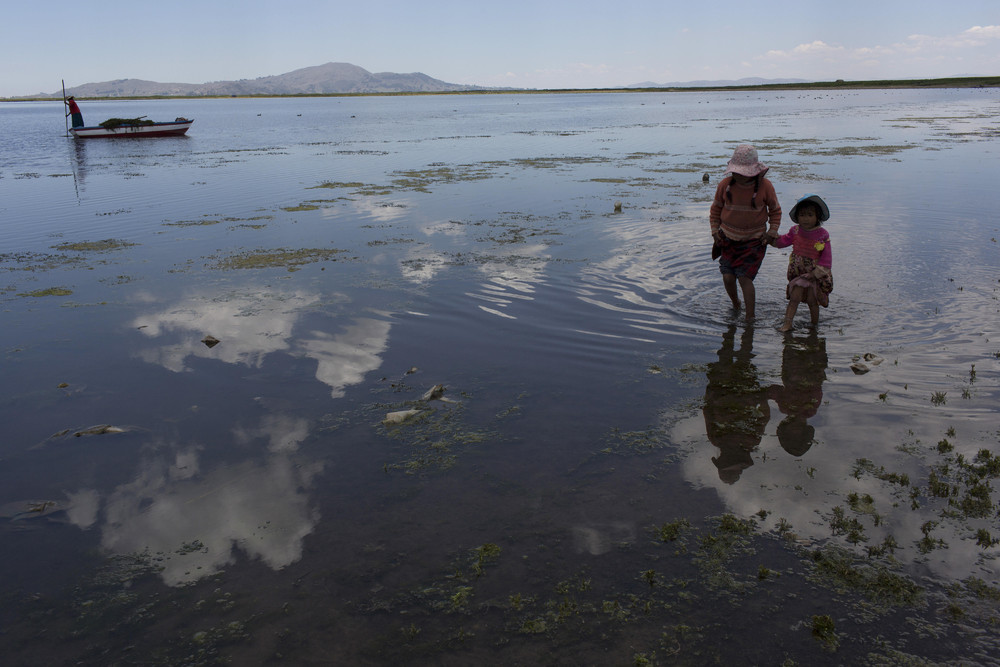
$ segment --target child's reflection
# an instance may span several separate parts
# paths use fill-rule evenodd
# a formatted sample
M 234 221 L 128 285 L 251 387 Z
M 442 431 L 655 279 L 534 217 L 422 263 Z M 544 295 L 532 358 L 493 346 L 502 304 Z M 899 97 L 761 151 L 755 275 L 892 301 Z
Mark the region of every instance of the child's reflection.
M 752 362 L 753 327 L 746 327 L 741 337 L 739 350 L 735 350 L 735 324 L 723 336 L 722 345 L 718 352 L 718 361 L 708 364 L 706 390 L 703 410 L 708 438 L 720 450 L 718 456 L 712 458 L 722 481 L 732 485 L 738 480 L 743 470 L 753 464 L 751 453 L 759 444 L 770 416 L 767 387 L 762 387 L 759 381 L 757 369 Z
M 822 399 L 822 384 L 826 377 L 825 371 L 828 364 L 825 338 L 819 338 L 813 330 L 808 336 L 802 337 L 787 336 L 782 357 L 782 385 L 772 385 L 767 396 L 776 402 L 780 411 L 786 416 L 777 427 L 777 433 L 782 449 L 794 456 L 803 456 L 813 444 L 814 427 L 806 422 L 816 414 Z

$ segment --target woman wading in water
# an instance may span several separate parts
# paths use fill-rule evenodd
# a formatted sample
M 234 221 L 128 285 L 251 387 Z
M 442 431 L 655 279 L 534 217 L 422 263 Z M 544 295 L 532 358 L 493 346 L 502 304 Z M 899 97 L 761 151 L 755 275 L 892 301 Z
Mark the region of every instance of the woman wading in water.
M 737 284 L 742 292 L 745 305 L 745 316 L 748 323 L 755 318 L 755 294 L 754 281 L 767 249 L 768 243 L 778 236 L 782 214 L 773 184 L 764 176 L 769 168 L 758 160 L 758 153 L 752 145 L 744 144 L 737 147 L 727 166 L 727 174 L 718 185 L 710 211 L 710 228 L 714 241 L 712 257 L 718 257 L 725 290 L 736 310 L 740 308 Z

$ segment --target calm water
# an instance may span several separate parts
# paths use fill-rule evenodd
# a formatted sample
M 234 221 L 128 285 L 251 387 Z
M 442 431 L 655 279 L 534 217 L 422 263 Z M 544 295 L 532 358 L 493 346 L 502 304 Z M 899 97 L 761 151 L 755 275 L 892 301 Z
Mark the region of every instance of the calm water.
M 998 507 L 1000 324 L 1000 192 L 994 182 L 1000 135 L 1000 93 L 995 90 L 452 96 L 82 103 L 89 125 L 110 117 L 195 118 L 188 137 L 78 142 L 64 136 L 60 103 L 0 104 L 0 285 L 3 388 L 0 397 L 0 651 L 6 664 L 534 664 L 877 663 L 909 657 L 997 665 L 1000 580 Z M 814 332 L 803 307 L 792 335 L 781 336 L 786 251 L 770 251 L 757 282 L 759 320 L 749 327 L 732 313 L 710 254 L 707 209 L 733 147 L 755 143 L 786 211 L 804 193 L 820 193 L 831 206 L 835 291 Z M 401 424 L 384 423 L 389 412 L 419 411 Z

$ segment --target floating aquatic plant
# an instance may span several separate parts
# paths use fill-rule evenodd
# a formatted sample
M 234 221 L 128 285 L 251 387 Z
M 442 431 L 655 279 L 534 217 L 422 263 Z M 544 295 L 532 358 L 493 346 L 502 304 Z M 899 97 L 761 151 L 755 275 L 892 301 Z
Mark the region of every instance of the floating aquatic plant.
M 226 270 L 249 269 L 285 268 L 290 271 L 294 271 L 304 265 L 319 261 L 330 261 L 347 251 L 333 248 L 313 248 L 291 249 L 280 248 L 271 250 L 262 249 L 247 251 L 218 260 L 215 264 L 214 268 Z

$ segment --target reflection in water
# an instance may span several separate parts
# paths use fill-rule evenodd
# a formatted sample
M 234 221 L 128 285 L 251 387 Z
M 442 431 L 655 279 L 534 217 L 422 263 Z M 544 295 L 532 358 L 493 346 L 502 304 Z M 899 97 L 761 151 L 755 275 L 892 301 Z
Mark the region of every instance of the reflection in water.
M 629 327 L 646 332 L 673 335 L 714 330 L 715 326 L 728 324 L 732 316 L 728 300 L 724 303 L 709 286 L 715 276 L 710 269 L 705 229 L 699 221 L 703 211 L 697 207 L 688 212 L 671 212 L 664 217 L 631 219 L 625 214 L 602 230 L 603 242 L 614 249 L 604 260 L 588 262 L 581 271 L 586 290 L 580 298 L 586 303 L 618 313 Z M 766 317 L 768 307 L 765 303 L 762 317 Z
M 977 532 L 981 529 L 995 534 L 995 517 L 967 516 L 954 498 L 969 493 L 953 482 L 947 489 L 948 498 L 935 498 L 924 482 L 929 474 L 955 474 L 956 467 L 977 457 L 978 441 L 959 454 L 949 453 L 949 439 L 923 444 L 915 432 L 947 434 L 939 413 L 914 414 L 906 405 L 897 410 L 890 403 L 880 411 L 859 411 L 857 404 L 843 399 L 845 388 L 867 382 L 873 376 L 829 375 L 828 341 L 814 332 L 804 336 L 785 336 L 779 349 L 771 338 L 757 341 L 757 353 L 752 351 L 753 332 L 746 329 L 738 340 L 733 326 L 722 337 L 718 360 L 708 364 L 703 415 L 693 415 L 674 424 L 670 438 L 689 447 L 683 465 L 684 477 L 697 487 L 714 489 L 730 513 L 753 518 L 765 532 L 792 528 L 799 544 L 824 544 L 831 541 L 862 554 L 890 550 L 896 563 L 916 564 L 932 573 L 954 579 L 975 576 L 994 582 L 1000 574 L 1000 551 Z M 823 404 L 824 383 L 836 382 L 840 399 Z M 907 435 L 894 442 L 893 419 L 912 426 Z M 774 401 L 782 416 L 770 423 L 767 401 Z M 712 458 L 705 454 L 706 436 L 720 451 Z M 884 434 L 885 442 L 873 442 L 872 433 Z M 770 382 L 778 373 L 780 348 L 780 384 Z M 975 427 L 970 419 L 965 428 L 971 433 Z
M 296 561 L 301 555 L 303 538 L 311 532 L 320 517 L 308 507 L 308 497 L 303 491 L 303 470 L 284 457 L 276 457 L 263 466 L 248 462 L 219 470 L 191 480 L 171 480 L 172 468 L 166 471 L 152 463 L 134 482 L 115 491 L 106 503 L 107 522 L 102 531 L 102 546 L 117 553 L 148 552 L 165 555 L 161 577 L 169 585 L 178 585 L 215 573 L 234 560 L 237 548 L 252 557 L 258 557 L 271 568 L 278 569 Z
M 784 417 L 775 430 L 780 446 L 795 458 L 804 455 L 814 443 L 815 428 L 807 421 L 816 415 L 822 400 L 822 387 L 828 362 L 825 339 L 813 332 L 807 337 L 786 336 L 782 356 L 781 374 L 782 384 L 766 384 L 753 361 L 753 327 L 745 327 L 736 348 L 736 324 L 724 333 L 717 361 L 708 364 L 703 412 L 708 439 L 719 449 L 719 454 L 712 458 L 720 479 L 728 484 L 736 483 L 745 469 L 754 464 L 751 453 L 758 448 L 770 420 L 769 400 L 774 400 Z
M 157 338 L 175 331 L 195 334 L 185 336 L 177 343 L 163 345 L 145 350 L 139 354 L 144 361 L 161 365 L 174 372 L 186 371 L 188 358 L 203 357 L 258 368 L 268 354 L 290 348 L 293 327 L 304 309 L 318 302 L 319 295 L 301 292 L 289 293 L 265 292 L 254 294 L 249 292 L 243 295 L 221 294 L 211 297 L 197 295 L 159 311 L 137 317 L 133 323 L 146 337 Z M 215 336 L 223 344 L 210 348 L 200 342 L 202 337 L 208 334 Z
M 708 439 L 721 451 L 712 461 L 718 469 L 719 478 L 728 484 L 736 483 L 744 469 L 753 465 L 751 454 L 759 445 L 770 416 L 770 410 L 767 400 L 769 389 L 761 384 L 756 366 L 752 362 L 753 326 L 746 327 L 741 337 L 739 350 L 734 346 L 737 327 L 733 325 L 724 333 L 717 361 L 710 363 L 706 372 L 707 380 L 703 411 Z
M 787 335 L 782 356 L 781 385 L 774 385 L 769 389 L 768 397 L 776 402 L 780 411 L 786 416 L 777 427 L 777 435 L 782 448 L 792 456 L 802 456 L 810 449 L 814 440 L 814 428 L 807 420 L 816 415 L 822 400 L 822 387 L 828 362 L 825 338 L 819 338 L 814 331 L 807 337 L 795 338 Z
M 480 285 L 480 292 L 467 294 L 469 296 L 483 301 L 490 305 L 479 305 L 480 309 L 490 314 L 511 319 L 517 318 L 500 309 L 504 309 L 516 300 L 533 300 L 537 285 L 543 282 L 547 260 L 544 245 L 537 244 L 520 249 L 516 256 L 507 256 L 501 255 L 500 259 L 483 263 L 479 268 L 480 273 L 486 276 L 487 282 Z
M 304 355 L 317 360 L 316 378 L 332 388 L 331 394 L 333 398 L 343 397 L 345 387 L 362 382 L 365 374 L 378 368 L 381 364 L 381 355 L 387 347 L 390 325 L 388 321 L 366 318 L 358 318 L 354 323 L 335 335 L 320 331 L 311 332 L 311 338 L 300 340 L 296 346 Z
M 302 292 L 283 293 L 270 291 L 243 295 L 221 294 L 214 298 L 192 297 L 179 304 L 136 318 L 133 323 L 146 336 L 156 338 L 176 331 L 183 334 L 180 342 L 165 344 L 144 350 L 138 354 L 144 361 L 161 365 L 171 371 L 180 372 L 187 370 L 188 360 L 193 357 L 203 357 L 259 369 L 267 355 L 283 351 L 292 356 L 303 356 L 317 360 L 316 378 L 331 387 L 334 399 L 343 396 L 345 387 L 361 382 L 365 374 L 378 368 L 387 345 L 391 323 L 384 319 L 358 318 L 335 334 L 315 330 L 297 339 L 293 336 L 295 326 L 309 309 L 320 302 L 320 295 Z M 209 348 L 201 340 L 208 333 L 222 342 Z
M 173 450 L 169 456 L 144 459 L 136 479 L 114 489 L 102 503 L 99 492 L 86 488 L 70 495 L 69 520 L 81 528 L 100 527 L 102 547 L 119 554 L 148 553 L 157 560 L 164 582 L 174 587 L 216 573 L 235 560 L 237 550 L 264 563 L 273 569 L 280 569 L 300 559 L 304 540 L 319 520 L 318 512 L 310 508 L 306 491 L 322 468 L 322 463 L 304 463 L 293 457 L 301 441 L 309 434 L 307 422 L 287 415 L 266 415 L 258 428 L 237 430 L 236 439 L 245 443 L 258 437 L 268 441 L 270 454 L 264 463 L 248 461 L 202 472 L 199 446 Z

